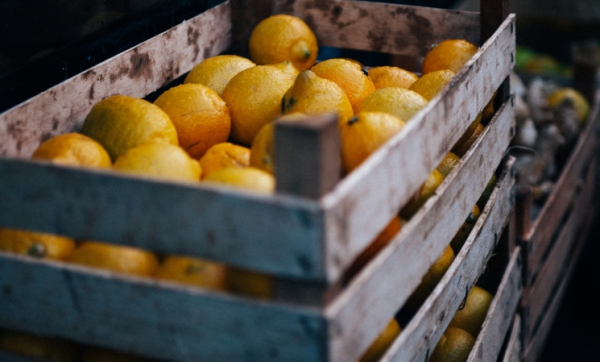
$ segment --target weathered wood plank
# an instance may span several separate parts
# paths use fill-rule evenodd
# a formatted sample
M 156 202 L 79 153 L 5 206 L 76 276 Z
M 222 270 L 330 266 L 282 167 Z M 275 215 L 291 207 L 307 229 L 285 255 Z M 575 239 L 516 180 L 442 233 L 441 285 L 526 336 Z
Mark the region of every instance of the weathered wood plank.
M 479 21 L 479 13 L 413 6 L 352 1 L 295 0 L 297 1 L 275 1 L 273 12 L 291 14 L 304 19 L 314 32 L 320 45 L 416 56 L 424 56 L 431 46 L 447 39 L 462 38 L 480 46 Z
M 521 318 L 519 314 L 516 314 L 512 323 L 512 327 L 510 333 L 508 342 L 501 362 L 517 362 L 521 361 L 521 355 L 522 349 L 520 332 L 521 330 Z
M 128 277 L 109 272 L 60 263 L 0 253 L 0 289 L 2 305 L 0 309 L 0 325 L 8 329 L 17 329 L 50 336 L 66 338 L 86 344 L 95 344 L 159 359 L 190 361 L 237 361 L 248 360 L 271 361 L 324 361 L 327 336 L 326 322 L 318 309 L 264 302 L 143 278 Z
M 383 361 L 420 361 L 429 355 L 466 295 L 465 291 L 470 290 L 483 272 L 501 233 L 508 221 L 508 217 L 512 208 L 511 191 L 514 184 L 514 178 L 510 173 L 510 163 L 503 172 L 496 188 L 489 200 L 472 232 L 454 261 L 442 279 L 385 355 Z M 445 234 L 452 234 L 447 231 L 452 230 L 448 228 Z
M 175 27 L 89 69 L 7 111 L 0 115 L 0 156 L 13 156 L 28 157 L 42 141 L 54 135 L 78 130 L 92 106 L 99 101 L 111 95 L 119 93 L 139 97 L 144 97 L 170 81 L 187 72 L 196 64 L 205 58 L 220 53 L 229 47 L 231 42 L 230 2 L 225 2 Z
M 6 362 L 38 362 L 41 360 L 37 359 L 29 358 L 25 356 L 14 354 L 6 351 L 0 350 L 0 360 Z
M 512 67 L 512 62 L 507 55 L 514 53 L 515 35 L 510 29 L 514 21 L 514 16 L 510 16 L 498 31 L 451 81 L 450 85 L 429 102 L 427 106 L 410 120 L 401 132 L 391 139 L 362 164 L 340 182 L 334 190 L 322 199 L 327 224 L 326 237 L 327 248 L 326 260 L 328 280 L 335 279 L 367 245 L 373 238 L 421 186 L 424 181 L 461 136 L 473 119 L 483 108 Z M 501 136 L 503 140 L 512 137 L 507 129 Z
M 599 102 L 596 102 L 588 120 L 587 124 L 562 171 L 542 209 L 528 231 L 523 237 L 523 243 L 527 256 L 525 262 L 525 285 L 531 285 L 539 270 L 542 265 L 542 259 L 547 250 L 558 225 L 571 202 L 576 185 L 584 167 L 594 153 L 596 142 L 596 129 L 598 122 Z
M 504 340 L 512 324 L 521 295 L 522 291 L 522 286 L 521 279 L 522 275 L 521 250 L 518 248 L 513 252 L 505 273 L 498 289 L 491 304 L 481 331 L 477 337 L 475 344 L 472 351 L 469 356 L 468 362 L 480 361 L 484 362 L 497 360 L 501 352 Z

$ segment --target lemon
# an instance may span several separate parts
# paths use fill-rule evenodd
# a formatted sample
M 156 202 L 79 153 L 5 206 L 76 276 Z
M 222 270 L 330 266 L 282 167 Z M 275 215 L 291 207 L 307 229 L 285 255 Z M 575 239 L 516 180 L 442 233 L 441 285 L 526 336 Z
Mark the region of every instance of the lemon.
M 417 193 L 415 194 L 403 208 L 400 213 L 400 216 L 408 220 L 415 214 L 418 210 L 435 192 L 444 179 L 444 175 L 436 169 L 431 173 L 428 177 Z
M 586 99 L 581 93 L 574 89 L 569 87 L 560 88 L 551 93 L 548 98 L 548 104 L 551 109 L 555 109 L 559 104 L 567 99 L 572 102 L 574 108 L 577 113 L 579 123 L 582 124 L 584 123 L 589 113 L 590 109 L 589 103 Z
M 434 71 L 424 75 L 412 84 L 408 89 L 409 89 L 418 93 L 425 97 L 428 100 L 430 100 L 436 96 L 451 80 L 455 74 L 451 71 L 447 69 L 443 69 L 445 70 Z
M 60 260 L 64 260 L 68 259 L 75 247 L 75 241 L 70 238 L 51 234 L 4 228 L 0 228 L 0 251 L 20 254 L 24 254 L 40 258 L 44 258 Z
M 289 61 L 284 61 L 282 62 L 269 65 L 277 68 L 289 74 L 296 76 L 299 72 L 299 70 L 295 68 L 293 64 Z
M 181 147 L 164 143 L 146 143 L 130 149 L 119 157 L 113 165 L 113 169 L 122 172 L 130 174 L 169 180 L 192 181 L 199 181 L 201 174 L 201 168 L 198 161 L 191 158 Z
M 270 275 L 262 273 L 232 267 L 228 267 L 227 272 L 227 289 L 232 292 L 264 299 L 271 299 L 274 293 L 273 288 L 273 279 Z
M 466 362 L 475 343 L 475 338 L 469 333 L 459 328 L 448 327 L 445 331 L 436 345 L 436 346 L 429 359 L 429 362 Z
M 435 46 L 424 57 L 422 64 L 422 75 L 439 70 L 448 69 L 455 73 L 457 73 L 462 67 L 478 50 L 477 46 L 463 39 L 449 39 L 441 42 Z
M 368 111 L 375 112 L 383 112 L 391 114 L 399 118 L 405 122 L 409 122 L 414 115 L 427 105 L 428 101 L 421 95 L 413 91 L 407 89 L 396 87 L 387 87 L 378 89 L 366 97 L 361 103 L 358 108 L 358 112 Z
M 379 361 L 381 357 L 385 354 L 386 350 L 391 346 L 394 341 L 401 332 L 401 328 L 394 317 L 386 326 L 382 332 L 378 336 L 375 341 L 371 344 L 367 350 L 361 357 L 359 361 L 362 362 L 372 362 Z
M 481 213 L 479 207 L 475 205 L 458 231 L 451 241 L 450 245 L 457 254 L 464 244 L 475 225 Z
M 73 263 L 98 268 L 110 270 L 130 275 L 145 276 L 153 276 L 158 266 L 158 258 L 152 253 L 138 248 L 91 241 L 85 241 L 75 249 L 70 258 L 69 261 Z
M 33 358 L 37 360 L 42 360 L 58 362 L 74 362 L 78 361 L 79 349 L 77 345 L 73 342 L 57 338 L 47 337 L 16 331 L 5 330 L 0 332 L 0 349 L 16 354 Z
M 263 125 L 272 121 L 281 115 L 281 101 L 284 95 L 294 82 L 295 76 L 287 73 L 273 66 L 257 66 L 242 71 L 232 78 L 222 93 L 222 98 L 229 107 L 232 125 L 231 136 L 244 145 L 250 145 L 254 137 Z
M 308 25 L 300 18 L 288 15 L 281 14 L 268 17 L 257 24 L 250 35 L 249 44 L 250 58 L 259 65 L 272 64 L 279 63 L 283 61 L 290 61 L 296 69 L 301 70 L 309 69 L 316 61 L 318 50 L 317 40 L 314 34 Z
M 210 148 L 199 161 L 202 169 L 202 178 L 206 178 L 211 173 L 219 169 L 231 167 L 248 167 L 250 164 L 250 157 L 251 151 L 246 147 L 226 142 L 215 144 Z
M 460 157 L 464 157 L 464 156 L 479 137 L 484 131 L 484 127 L 482 123 L 477 123 L 477 127 L 475 129 L 471 134 L 468 139 L 461 143 L 457 142 L 457 144 L 452 148 L 452 152 L 456 154 L 456 155 Z
M 441 172 L 445 179 L 447 177 L 460 161 L 460 157 L 459 157 L 455 154 L 452 152 L 448 152 L 442 161 L 437 167 L 436 169 Z
M 168 255 L 159 266 L 155 276 L 159 279 L 174 281 L 180 283 L 202 287 L 207 289 L 218 290 L 227 290 L 227 285 L 226 266 L 203 259 L 183 256 Z
M 203 181 L 207 183 L 219 184 L 227 186 L 241 189 L 258 193 L 267 194 L 273 193 L 275 189 L 275 180 L 273 176 L 267 172 L 253 167 L 241 168 L 231 167 L 217 170 L 209 174 Z
M 488 311 L 494 297 L 488 292 L 479 286 L 475 286 L 470 290 L 463 307 L 458 310 L 450 322 L 449 327 L 453 327 L 460 328 L 468 332 L 473 336 L 476 337 L 480 331 Z
M 202 84 L 210 88 L 219 95 L 221 95 L 226 85 L 235 75 L 244 70 L 255 66 L 256 64 L 249 59 L 236 55 L 218 55 L 206 59 L 194 66 L 185 78 L 183 84 L 191 83 Z
M 168 115 L 157 106 L 143 99 L 121 95 L 114 95 L 95 104 L 90 111 L 83 124 L 81 132 L 99 142 L 107 151 L 113 161 L 124 152 L 133 147 L 146 142 L 162 142 L 178 145 L 177 133 L 176 129 Z
M 34 152 L 32 156 L 33 159 L 47 160 L 56 164 L 86 167 L 107 168 L 111 166 L 111 160 L 109 155 L 102 145 L 91 138 L 78 133 L 68 133 L 53 137 L 43 142 Z
M 494 174 L 492 174 L 482 194 L 478 200 L 477 203 L 478 207 L 482 210 L 485 206 L 491 195 L 497 182 L 497 176 Z
M 372 80 L 375 87 L 377 89 L 389 87 L 398 87 L 408 89 L 412 83 L 414 83 L 419 77 L 415 74 L 402 68 L 391 66 L 378 66 L 368 70 L 368 77 Z

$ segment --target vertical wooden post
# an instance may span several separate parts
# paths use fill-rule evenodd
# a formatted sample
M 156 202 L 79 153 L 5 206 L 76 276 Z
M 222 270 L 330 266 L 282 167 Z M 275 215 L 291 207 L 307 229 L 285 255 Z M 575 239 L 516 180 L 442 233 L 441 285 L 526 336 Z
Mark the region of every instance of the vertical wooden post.
M 480 0 L 480 42 L 482 46 L 494 33 L 499 27 L 508 15 L 508 0 Z M 501 105 L 507 101 L 510 94 L 510 86 L 509 77 L 507 77 L 499 88 L 494 101 L 494 109 L 499 109 Z M 514 53 L 506 56 L 515 57 Z M 516 29 L 512 29 L 513 33 Z
M 251 33 L 254 27 L 262 20 L 272 14 L 272 4 L 273 0 L 231 0 L 232 40 L 232 50 L 234 54 L 246 57 L 249 57 L 248 42 Z
M 524 239 L 529 231 L 531 227 L 530 212 L 532 202 L 532 198 L 531 189 L 528 187 L 518 187 L 517 191 L 515 203 L 515 211 L 517 215 L 516 226 L 516 232 L 517 238 Z
M 591 106 L 595 101 L 595 95 L 597 87 L 597 80 L 598 62 L 597 47 L 595 42 L 590 40 L 573 44 L 571 56 L 573 63 L 573 87 L 583 94 Z
M 341 168 L 338 123 L 338 114 L 325 114 L 317 116 L 291 120 L 279 120 L 275 122 L 275 172 L 277 192 L 292 194 L 309 198 L 317 199 L 333 188 L 340 178 L 340 172 Z

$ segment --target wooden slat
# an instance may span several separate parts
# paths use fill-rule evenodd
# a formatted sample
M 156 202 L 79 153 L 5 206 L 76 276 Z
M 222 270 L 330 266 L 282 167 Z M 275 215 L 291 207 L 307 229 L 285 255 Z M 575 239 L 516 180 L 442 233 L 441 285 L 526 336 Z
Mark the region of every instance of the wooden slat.
M 551 250 L 540 271 L 539 276 L 531 287 L 526 292 L 523 299 L 525 320 L 524 332 L 525 338 L 529 339 L 534 331 L 535 325 L 539 322 L 545 307 L 551 298 L 556 286 L 560 281 L 561 277 L 569 266 L 570 261 L 567 256 L 570 255 L 574 244 L 579 237 L 585 221 L 587 213 L 591 208 L 594 201 L 595 181 L 596 174 L 595 161 L 594 157 L 589 164 L 584 185 L 580 192 L 573 201 L 573 206 L 567 221 L 561 228 L 560 232 Z
M 521 279 L 522 275 L 521 250 L 518 248 L 513 252 L 505 273 L 488 311 L 487 315 L 472 351 L 469 356 L 468 362 L 480 361 L 484 362 L 497 360 L 501 352 L 504 340 L 510 328 L 518 306 L 522 291 L 522 286 Z
M 510 333 L 507 345 L 501 362 L 517 362 L 521 361 L 521 355 L 522 349 L 520 333 L 521 329 L 521 318 L 519 314 L 516 314 L 512 323 L 512 327 Z
M 13 156 L 28 157 L 42 141 L 59 134 L 79 129 L 92 106 L 99 101 L 113 94 L 122 94 L 139 97 L 144 97 L 170 81 L 187 72 L 196 64 L 207 57 L 219 54 L 230 46 L 231 38 L 230 3 L 225 2 L 177 26 L 89 69 L 5 112 L 0 115 L 0 156 Z
M 479 13 L 457 11 L 424 7 L 351 1 L 297 0 L 295 1 L 275 1 L 273 13 L 285 13 L 294 15 L 304 19 L 314 32 L 320 45 L 416 56 L 424 56 L 431 46 L 447 39 L 465 39 L 480 46 L 479 35 Z
M 11 353 L 6 351 L 0 350 L 0 360 L 4 362 L 40 362 L 40 360 L 38 359 L 31 358 L 24 356 Z
M 511 162 L 503 172 L 494 191 L 469 237 L 454 261 L 434 290 L 385 355 L 383 361 L 422 361 L 434 348 L 438 340 L 466 295 L 466 291 L 470 290 L 483 272 L 503 229 L 508 221 L 508 217 L 512 208 L 511 191 L 515 179 L 510 175 Z M 451 235 L 448 231 L 454 229 L 448 228 L 446 234 Z M 391 288 L 397 293 L 399 288 Z M 447 241 L 444 247 L 450 243 Z
M 512 67 L 512 63 L 506 55 L 514 51 L 515 43 L 514 33 L 510 29 L 515 19 L 514 15 L 509 17 L 498 31 L 451 81 L 450 86 L 431 100 L 427 106 L 410 120 L 401 132 L 391 139 L 362 164 L 339 183 L 337 187 L 321 200 L 325 211 L 327 253 L 326 260 L 328 280 L 335 279 L 367 245 L 373 238 L 421 186 L 424 181 L 461 136 L 475 116 L 480 112 Z M 499 136 L 504 140 L 512 137 L 508 129 Z
M 109 272 L 60 263 L 0 253 L 0 292 L 2 303 L 0 310 L 0 324 L 3 328 L 23 330 L 38 334 L 65 338 L 86 344 L 94 344 L 159 359 L 197 361 L 237 361 L 248 360 L 271 361 L 325 361 L 326 323 L 318 309 L 257 301 L 144 278 L 129 277 Z
M 542 259 L 546 252 L 558 225 L 571 202 L 575 187 L 584 167 L 595 151 L 596 139 L 596 129 L 598 122 L 598 112 L 600 102 L 596 102 L 588 120 L 588 122 L 561 173 L 537 218 L 523 237 L 523 246 L 527 255 L 525 262 L 525 274 L 524 285 L 531 285 L 541 265 Z

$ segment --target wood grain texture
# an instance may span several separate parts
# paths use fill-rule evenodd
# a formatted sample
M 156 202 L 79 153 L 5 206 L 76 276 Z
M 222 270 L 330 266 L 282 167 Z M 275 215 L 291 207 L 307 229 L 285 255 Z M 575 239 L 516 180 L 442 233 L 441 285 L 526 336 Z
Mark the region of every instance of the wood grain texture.
M 518 247 L 512 254 L 499 287 L 490 306 L 485 320 L 467 361 L 472 362 L 479 361 L 484 362 L 497 360 L 502 351 L 503 343 L 511 327 L 522 292 L 522 271 L 521 252 Z
M 326 264 L 328 280 L 335 280 L 373 238 L 414 194 L 464 132 L 470 123 L 488 102 L 496 89 L 512 68 L 512 63 L 506 55 L 514 52 L 515 34 L 509 30 L 514 21 L 514 16 L 510 16 L 495 35 L 456 75 L 447 87 L 431 100 L 427 106 L 408 121 L 403 130 L 381 147 L 368 159 L 340 182 L 334 190 L 322 199 L 326 221 Z
M 543 257 L 547 251 L 551 241 L 564 214 L 571 203 L 577 182 L 582 174 L 583 169 L 595 152 L 596 148 L 596 128 L 598 124 L 598 114 L 600 102 L 596 102 L 585 128 L 581 134 L 570 156 L 543 207 L 527 232 L 523 237 L 523 243 L 524 249 L 527 254 L 525 260 L 525 278 L 524 282 L 526 286 L 532 284 L 542 264 Z
M 95 344 L 159 359 L 189 361 L 240 361 L 245 360 L 276 361 L 323 361 L 325 357 L 326 322 L 317 309 L 282 305 L 237 297 L 145 278 L 128 277 L 109 272 L 60 263 L 0 253 L 0 294 L 2 301 L 0 312 L 0 326 L 9 329 L 17 329 L 39 334 L 65 338 L 87 344 Z
M 386 353 L 382 361 L 420 361 L 430 354 L 469 290 L 471 289 L 485 269 L 488 261 L 492 254 L 501 233 L 508 221 L 508 217 L 512 208 L 511 191 L 514 184 L 514 178 L 510 173 L 510 165 L 506 165 L 495 189 L 474 228 L 452 264 L 434 290 L 414 316 L 409 324 L 403 328 L 403 332 Z
M 42 141 L 59 134 L 79 130 L 88 112 L 95 103 L 113 94 L 123 94 L 136 97 L 144 97 L 170 81 L 189 71 L 192 67 L 207 57 L 219 54 L 230 46 L 231 37 L 230 4 L 226 2 L 211 9 L 79 74 L 20 104 L 0 115 L 0 156 L 21 157 L 29 157 Z
M 349 1 L 298 0 L 294 1 L 275 1 L 273 12 L 290 14 L 302 18 L 313 30 L 320 45 L 414 56 L 424 56 L 431 46 L 447 39 L 462 38 L 479 45 L 479 13 L 403 5 Z
M 522 346 L 520 333 L 521 331 L 521 318 L 519 314 L 516 314 L 513 321 L 509 337 L 503 357 L 501 362 L 517 362 L 521 361 Z

